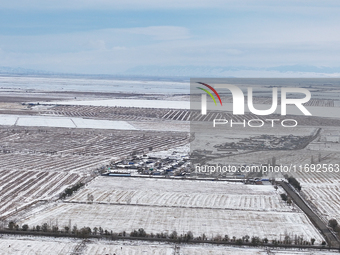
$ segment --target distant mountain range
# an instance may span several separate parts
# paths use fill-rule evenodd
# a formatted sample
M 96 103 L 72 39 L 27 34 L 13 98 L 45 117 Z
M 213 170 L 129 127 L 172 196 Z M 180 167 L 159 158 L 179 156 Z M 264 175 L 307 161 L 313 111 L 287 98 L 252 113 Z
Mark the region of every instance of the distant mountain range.
M 15 67 L 10 67 L 0 66 L 0 75 L 39 75 L 69 76 L 78 76 L 101 77 L 108 77 L 115 78 L 113 77 L 134 78 L 153 77 L 157 79 L 161 77 L 187 77 L 185 78 L 194 77 L 233 77 L 249 73 L 252 75 L 257 73 L 264 74 L 269 72 L 272 73 L 304 73 L 308 75 L 308 73 L 321 74 L 340 74 L 340 67 L 321 67 L 306 65 L 284 65 L 273 67 L 261 68 L 241 66 L 229 66 L 225 67 L 219 66 L 138 66 L 127 70 L 121 73 L 112 75 L 102 74 L 90 74 L 86 75 L 82 74 L 62 73 L 53 72 Z
M 37 74 L 52 74 L 54 73 L 50 72 L 39 70 L 29 69 L 17 67 L 12 67 L 0 66 L 0 74 L 28 74 L 32 75 Z
M 186 77 L 174 76 L 175 77 L 169 76 L 148 75 L 142 74 L 143 75 L 133 74 L 123 74 L 125 73 L 117 74 L 88 74 L 66 73 L 51 72 L 47 71 L 30 69 L 17 67 L 12 67 L 0 66 L 0 75 L 6 76 L 30 76 L 49 77 L 53 76 L 54 77 L 65 77 L 72 78 L 83 77 L 97 79 L 112 79 L 135 80 L 160 80 L 183 81 L 189 81 L 190 76 Z
M 234 75 L 232 74 L 252 72 L 253 73 L 260 73 L 273 72 L 286 73 L 290 72 L 295 73 L 310 73 L 329 74 L 340 73 L 340 67 L 321 67 L 305 65 L 286 65 L 284 66 L 280 66 L 264 68 L 249 67 L 243 66 L 230 66 L 226 67 L 218 66 L 155 66 L 140 66 L 132 68 L 123 73 L 126 75 L 143 75 L 166 76 L 181 76 L 210 77 L 229 77 Z

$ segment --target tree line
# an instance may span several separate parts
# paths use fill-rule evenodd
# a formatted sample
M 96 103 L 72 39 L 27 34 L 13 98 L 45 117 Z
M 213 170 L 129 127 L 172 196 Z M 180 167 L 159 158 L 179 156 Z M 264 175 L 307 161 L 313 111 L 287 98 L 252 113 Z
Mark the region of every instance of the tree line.
M 49 224 L 45 223 L 41 225 L 37 225 L 30 228 L 27 224 L 22 225 L 21 227 L 13 221 L 8 223 L 7 230 L 14 231 L 19 231 L 41 233 L 48 233 L 57 236 L 60 234 L 65 234 L 71 237 L 85 238 L 96 237 L 103 237 L 115 239 L 116 238 L 138 238 L 151 240 L 153 239 L 157 240 L 164 239 L 164 241 L 169 240 L 180 243 L 197 242 L 211 242 L 225 244 L 258 246 L 265 245 L 286 245 L 297 246 L 302 245 L 309 246 L 314 245 L 315 241 L 315 238 L 311 238 L 310 240 L 306 240 L 301 236 L 296 235 L 292 236 L 286 233 L 283 236 L 282 240 L 275 239 L 271 240 L 267 238 L 261 238 L 257 236 L 252 236 L 246 235 L 239 238 L 235 236 L 231 237 L 227 235 L 222 236 L 218 235 L 211 238 L 204 234 L 195 237 L 191 231 L 179 235 L 176 231 L 172 231 L 170 234 L 166 232 L 156 233 L 147 233 L 142 227 L 129 233 L 125 232 L 115 233 L 102 228 L 103 227 L 95 227 L 92 229 L 89 227 L 78 228 L 75 224 L 73 227 L 65 226 L 61 229 L 57 226 L 50 226 Z M 321 245 L 327 245 L 324 241 Z

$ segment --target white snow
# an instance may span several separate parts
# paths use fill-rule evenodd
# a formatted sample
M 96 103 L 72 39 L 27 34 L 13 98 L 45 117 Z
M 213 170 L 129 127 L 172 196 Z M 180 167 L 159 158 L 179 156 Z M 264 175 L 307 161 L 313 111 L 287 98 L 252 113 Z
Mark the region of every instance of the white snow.
M 130 80 L 123 80 L 107 78 L 108 79 L 98 78 L 74 77 L 70 78 L 54 77 L 36 77 L 14 76 L 0 76 L 1 89 L 3 90 L 14 89 L 29 90 L 33 89 L 37 91 L 75 91 L 80 92 L 84 91 L 93 92 L 108 92 L 115 93 L 120 92 L 124 93 L 165 94 L 189 94 L 189 82 L 167 81 L 152 81 Z
M 113 99 L 111 100 L 92 100 L 78 101 L 80 100 L 64 101 L 44 102 L 43 104 L 53 105 L 57 104 L 68 105 L 80 105 L 103 106 L 107 106 L 114 107 L 112 106 L 129 107 L 152 108 L 160 108 L 183 109 L 190 109 L 190 101 L 181 101 L 159 100 L 154 100 L 132 99 Z
M 43 104 L 53 105 L 57 104 L 66 105 L 80 105 L 103 106 L 112 106 L 130 107 L 153 108 L 158 108 L 181 109 L 193 109 L 200 110 L 201 108 L 200 102 L 189 103 L 191 101 L 181 101 L 159 100 L 128 99 L 113 99 L 111 100 L 86 100 L 82 101 L 78 100 L 65 101 L 61 101 L 43 102 Z M 308 106 L 307 109 L 313 116 L 324 117 L 336 118 L 340 118 L 340 112 L 338 108 L 334 107 L 328 107 Z M 211 102 L 207 102 L 207 108 L 215 111 L 224 110 L 232 111 L 233 107 L 233 103 L 224 103 L 222 108 L 217 107 Z M 287 105 L 287 114 L 296 115 L 305 115 L 295 106 Z M 256 109 L 268 108 L 268 105 L 257 104 L 253 104 Z M 280 107 L 278 107 L 276 113 L 280 114 Z M 246 106 L 245 108 L 245 112 L 250 112 Z
M 115 254 L 119 255 L 124 254 L 137 254 L 160 255 L 171 255 L 175 254 L 175 248 L 180 254 L 193 255 L 260 255 L 273 254 L 308 255 L 313 254 L 317 255 L 321 254 L 326 255 L 338 254 L 337 252 L 324 250 L 323 251 L 313 250 L 284 249 L 274 248 L 269 251 L 265 248 L 225 246 L 206 244 L 177 244 L 162 242 L 152 242 L 140 241 L 118 240 L 114 241 L 96 240 L 91 239 L 85 242 L 85 246 L 81 254 L 88 255 Z M 16 254 L 17 255 L 29 255 L 31 254 L 42 255 L 46 254 L 57 255 L 71 254 L 82 241 L 81 239 L 45 237 L 18 236 L 2 235 L 0 241 L 0 255 Z
M 316 239 L 316 243 L 320 244 L 323 238 L 306 216 L 298 208 L 288 205 L 282 201 L 279 194 L 283 192 L 282 190 L 275 191 L 272 185 L 260 186 L 221 182 L 195 181 L 134 178 L 99 177 L 77 193 L 66 203 L 57 203 L 34 213 L 30 213 L 24 216 L 21 224 L 35 225 L 50 222 L 63 226 L 67 225 L 70 220 L 79 226 L 99 227 L 116 232 L 125 231 L 129 233 L 135 229 L 142 228 L 149 233 L 171 232 L 175 229 L 180 235 L 190 230 L 196 237 L 204 233 L 208 236 L 226 235 L 240 237 L 246 235 L 272 239 L 280 239 L 280 236 L 286 233 L 292 237 L 302 234 L 305 240 Z M 91 193 L 94 197 L 93 204 L 88 203 L 88 197 Z
M 13 115 L 0 115 L 0 125 L 32 126 L 49 127 L 54 127 L 77 128 L 82 128 L 105 129 L 133 130 L 137 129 L 126 121 L 99 120 L 78 118 L 62 117 L 33 116 Z
M 35 117 L 18 117 L 18 120 L 16 124 L 18 126 L 36 126 L 55 127 L 61 127 L 74 128 L 75 126 L 71 119 L 69 118 L 53 118 L 37 116 L 33 116 Z
M 18 116 L 10 115 L 0 115 L 0 125 L 9 125 L 11 126 L 15 124 L 18 118 Z
M 240 247 L 219 245 L 203 244 L 178 244 L 155 242 L 133 241 L 120 241 L 113 241 L 115 242 L 103 241 L 97 241 L 89 243 L 83 255 L 104 254 L 136 254 L 159 255 L 171 255 L 175 254 L 198 255 L 265 255 L 269 254 L 296 255 L 302 255 L 321 254 L 325 255 L 332 254 L 337 254 L 339 253 L 323 250 L 324 251 L 312 250 L 306 250 L 302 251 L 297 249 L 287 249 L 281 250 L 277 248 L 272 249 L 249 247 L 244 246 Z M 177 247 L 177 253 L 175 252 L 175 247 Z
M 37 254 L 42 255 L 46 254 L 53 255 L 67 254 L 71 254 L 75 247 L 80 241 L 76 241 L 72 239 L 62 238 L 35 237 L 29 236 L 18 236 L 2 235 L 0 239 L 0 255 L 7 255 L 11 254 L 20 255 L 24 255 Z
M 87 119 L 77 118 L 72 118 L 72 120 L 78 129 L 79 128 L 87 128 L 106 129 L 111 129 L 130 130 L 136 130 L 136 128 L 125 121 L 121 121 L 101 120 Z
M 165 232 L 169 234 L 175 230 L 180 234 L 184 234 L 191 230 L 195 237 L 204 234 L 210 237 L 219 235 L 223 236 L 226 235 L 240 237 L 247 235 L 263 238 L 267 237 L 269 240 L 278 239 L 286 233 L 292 238 L 296 235 L 303 236 L 305 240 L 316 239 L 316 243 L 319 244 L 323 241 L 323 237 L 314 227 L 303 213 L 285 212 L 262 212 L 250 210 L 236 210 L 190 208 L 153 206 L 126 205 L 90 204 L 64 203 L 60 203 L 48 209 L 21 221 L 20 224 L 27 224 L 31 226 L 46 223 L 59 224 L 59 226 L 67 226 L 70 220 L 79 227 L 88 226 L 92 228 L 97 227 L 101 227 L 110 231 L 119 232 L 125 231 L 129 233 L 142 227 L 148 233 L 156 233 Z

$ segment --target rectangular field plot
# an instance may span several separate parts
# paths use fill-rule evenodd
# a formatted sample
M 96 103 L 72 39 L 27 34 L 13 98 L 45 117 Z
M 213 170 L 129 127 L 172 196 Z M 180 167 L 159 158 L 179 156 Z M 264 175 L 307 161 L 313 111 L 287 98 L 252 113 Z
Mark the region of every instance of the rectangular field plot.
M 73 250 L 76 246 L 79 241 L 71 240 L 73 239 L 59 238 L 60 239 L 52 238 L 37 237 L 19 236 L 1 236 L 0 243 L 0 255 L 7 255 L 11 254 L 20 255 L 43 255 L 47 254 L 52 255 L 71 254 Z
M 110 242 L 98 241 L 96 242 L 92 242 L 86 245 L 86 248 L 83 254 L 85 255 L 104 254 L 117 254 L 135 255 L 139 254 L 156 255 L 171 255 L 175 254 L 198 255 L 265 255 L 269 254 L 296 255 L 310 255 L 311 251 L 283 250 L 276 249 L 271 252 L 264 248 L 240 247 L 220 246 L 205 244 L 201 245 L 183 244 L 155 243 L 138 241 L 120 241 Z M 313 254 L 322 254 L 327 255 L 336 254 L 335 252 L 321 251 L 313 251 Z
M 87 203 L 89 195 L 93 196 L 93 203 L 142 205 L 172 207 L 203 208 L 238 209 L 257 211 L 283 211 L 285 212 L 292 211 L 292 207 L 288 206 L 281 199 L 279 194 L 284 192 L 280 189 L 276 192 L 272 185 L 255 186 L 236 183 L 197 181 L 148 179 L 140 178 L 126 178 L 98 177 L 69 200 L 72 202 L 80 202 Z
M 220 235 L 226 235 L 240 237 L 247 235 L 252 236 L 266 237 L 270 240 L 275 239 L 280 239 L 280 235 L 287 233 L 293 238 L 295 235 L 299 236 L 303 236 L 305 240 L 316 239 L 316 243 L 320 244 L 323 238 L 303 213 L 285 212 L 264 212 L 241 210 L 208 209 L 163 207 L 152 206 L 122 205 L 84 204 L 60 203 L 52 207 L 23 219 L 19 224 L 28 224 L 29 226 L 40 225 L 46 222 L 50 223 L 54 225 L 58 223 L 58 227 L 67 226 L 71 222 L 79 227 L 88 226 L 92 228 L 101 226 L 104 229 L 120 232 L 126 231 L 128 233 L 136 229 L 143 228 L 148 233 L 158 233 L 163 232 L 170 233 L 175 229 L 180 235 L 192 231 L 195 237 L 204 234 L 210 237 Z
M 166 244 L 164 243 L 162 244 L 150 243 L 139 241 L 131 241 L 133 242 L 127 241 L 122 241 L 110 242 L 98 241 L 96 242 L 92 242 L 86 245 L 86 249 L 82 254 L 86 255 L 101 254 L 125 254 L 130 255 L 136 254 L 159 255 L 169 255 L 174 254 L 175 250 L 175 245 Z
M 171 148 L 177 145 L 188 144 L 188 132 L 167 132 L 145 131 L 133 131 L 117 130 L 113 131 L 99 130 L 73 130 L 62 128 L 26 128 L 14 127 L 12 128 L 4 128 L 0 129 L 0 153 L 10 153 L 17 152 L 24 153 L 32 157 L 36 154 L 71 155 L 80 155 L 96 157 L 116 158 L 129 155 L 136 150 L 140 152 L 144 151 L 148 152 L 151 146 L 154 151 Z
M 183 109 L 189 109 L 191 103 L 187 101 L 179 101 L 159 100 L 155 100 L 149 99 L 151 100 L 135 99 L 115 99 L 113 100 L 106 100 L 72 101 L 47 102 L 44 104 L 57 105 L 55 104 L 64 105 L 69 105 L 102 106 L 108 106 L 113 107 L 111 106 L 125 107 L 148 108 L 160 108 Z
M 79 173 L 88 173 L 92 170 L 98 167 L 105 165 L 111 161 L 107 158 L 97 157 L 87 157 L 79 155 L 73 155 L 75 156 L 67 155 L 63 156 L 59 155 L 39 154 L 19 154 L 15 153 L 3 154 L 0 153 L 0 170 L 15 170 L 20 171 L 24 170 L 27 171 L 34 170 L 58 172 Z
M 149 179 L 141 178 L 99 177 L 83 188 L 67 201 L 55 204 L 45 208 L 37 208 L 35 212 L 28 213 L 22 217 L 21 224 L 36 225 L 45 223 L 56 224 L 60 227 L 67 226 L 71 222 L 79 227 L 88 226 L 92 228 L 99 227 L 115 232 L 125 231 L 129 233 L 135 229 L 144 228 L 147 233 L 156 233 L 165 232 L 169 234 L 175 230 L 180 234 L 192 231 L 196 237 L 203 234 L 208 236 L 225 235 L 240 237 L 247 235 L 271 239 L 280 239 L 280 235 L 287 234 L 291 236 L 303 236 L 305 240 L 316 239 L 319 244 L 323 239 L 304 214 L 297 208 L 286 204 L 282 202 L 279 194 L 284 192 L 280 188 L 277 192 L 271 185 L 260 186 L 221 182 Z

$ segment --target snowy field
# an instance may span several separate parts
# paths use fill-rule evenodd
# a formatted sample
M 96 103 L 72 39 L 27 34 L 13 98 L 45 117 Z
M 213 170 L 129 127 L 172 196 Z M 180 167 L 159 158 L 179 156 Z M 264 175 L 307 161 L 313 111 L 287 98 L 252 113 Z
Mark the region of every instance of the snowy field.
M 258 186 L 235 183 L 200 181 L 171 180 L 157 179 L 131 178 L 98 177 L 69 200 L 73 202 L 87 202 L 88 195 L 92 195 L 95 203 L 140 205 L 173 207 L 202 208 L 234 209 L 257 211 L 291 212 L 293 209 L 282 201 L 279 194 L 285 192 L 280 189 L 276 192 L 272 185 L 264 185 Z
M 127 130 L 163 131 L 186 132 L 190 132 L 190 127 L 189 123 L 185 122 L 177 121 L 164 121 L 160 122 L 152 121 L 129 121 L 129 122 L 121 120 L 105 120 L 95 119 L 68 117 L 63 117 L 35 116 L 12 115 L 0 115 L 0 125 L 7 126 L 37 127 L 51 127 L 74 128 L 96 129 Z
M 43 77 L 7 76 L 0 76 L 1 89 L 6 90 L 9 88 L 14 89 L 18 89 L 29 90 L 33 89 L 39 91 L 60 91 L 95 92 L 104 92 L 115 93 L 119 92 L 124 93 L 142 93 L 149 94 L 153 93 L 166 94 L 189 94 L 189 82 L 163 81 L 156 81 L 126 80 L 98 78 L 75 77 L 71 78 L 53 77 Z
M 85 182 L 94 171 L 109 164 L 113 160 L 123 159 L 138 148 L 141 153 L 148 152 L 151 146 L 154 151 L 163 150 L 188 143 L 187 135 L 182 133 L 149 132 L 118 130 L 111 131 L 101 130 L 90 130 L 57 128 L 51 129 L 39 128 L 4 127 L 0 129 L 0 216 L 8 216 L 34 205 L 42 200 L 57 199 L 61 192 L 79 182 Z
M 180 109 L 191 109 L 200 110 L 201 108 L 200 101 L 195 103 L 191 103 L 190 101 L 180 101 L 158 100 L 129 99 L 114 99 L 110 100 L 69 100 L 65 101 L 39 102 L 41 103 L 51 105 L 80 105 L 103 106 L 108 106 L 113 107 L 115 106 L 126 107 L 159 108 Z M 328 107 L 326 112 L 325 107 L 315 106 L 308 106 L 308 111 L 315 117 L 319 117 L 340 118 L 340 113 L 338 108 Z M 222 108 L 216 107 L 213 102 L 207 102 L 207 109 L 218 111 L 232 111 L 233 107 L 233 103 L 224 103 Z M 287 114 L 303 116 L 304 114 L 295 106 L 287 105 Z M 268 105 L 254 104 L 254 107 L 257 109 L 268 108 Z M 245 113 L 250 113 L 249 109 L 245 106 Z M 276 113 L 276 114 L 280 114 L 279 109 Z
M 150 206 L 128 205 L 88 204 L 68 203 L 59 203 L 43 211 L 34 214 L 20 221 L 20 224 L 28 224 L 29 226 L 40 225 L 44 223 L 58 224 L 59 227 L 68 226 L 70 221 L 79 227 L 88 226 L 92 228 L 100 226 L 108 231 L 121 232 L 125 231 L 129 233 L 136 229 L 143 228 L 148 233 L 156 233 L 165 232 L 169 234 L 175 230 L 180 234 L 184 234 L 191 230 L 195 237 L 205 234 L 209 237 L 220 235 L 226 235 L 240 237 L 247 235 L 263 238 L 267 237 L 269 240 L 278 239 L 286 233 L 293 239 L 295 235 L 302 236 L 308 241 L 315 237 L 317 245 L 321 243 L 323 239 L 320 233 L 316 230 L 308 219 L 303 213 L 285 212 L 261 212 L 250 210 L 234 210 L 195 208 L 168 207 Z
M 135 130 L 137 129 L 125 121 L 96 120 L 90 119 L 77 118 L 59 117 L 34 116 L 26 116 L 18 115 L 20 116 L 12 115 L 0 115 L 0 125 L 5 125 L 14 126 L 12 125 L 21 126 L 26 126 L 49 127 L 54 127 L 77 128 L 105 129 L 131 130 Z
M 146 232 L 152 233 L 166 232 L 170 234 L 174 229 L 180 234 L 192 231 L 195 236 L 205 234 L 209 237 L 227 234 L 231 236 L 241 237 L 245 235 L 271 239 L 280 239 L 280 236 L 286 233 L 292 237 L 296 235 L 303 235 L 306 241 L 315 238 L 317 243 L 321 243 L 323 238 L 306 217 L 297 207 L 287 205 L 280 200 L 279 194 L 284 191 L 280 190 L 276 191 L 271 185 L 263 186 L 233 184 L 222 182 L 188 181 L 127 178 L 99 177 L 76 194 L 70 201 L 55 203 L 48 207 L 41 207 L 23 216 L 20 224 L 27 224 L 31 226 L 46 223 L 57 224 L 61 227 L 68 225 L 70 221 L 80 227 L 84 226 L 99 227 L 116 232 L 125 231 L 129 233 L 135 229 L 144 228 Z M 88 198 L 90 194 L 94 197 L 93 204 L 89 204 Z
M 22 236 L 17 236 L 3 235 L 0 239 L 0 255 L 47 255 L 62 255 L 71 254 L 73 250 L 76 246 L 78 241 L 70 239 L 62 238 L 34 237 Z
M 335 252 L 311 250 L 307 251 L 300 251 L 291 249 L 289 250 L 282 250 L 272 249 L 269 251 L 265 249 L 248 247 L 240 247 L 220 246 L 205 244 L 197 245 L 177 244 L 159 243 L 153 242 L 153 243 L 130 241 L 123 241 L 109 242 L 100 241 L 87 244 L 84 255 L 114 254 L 121 255 L 119 254 L 135 255 L 139 254 L 156 255 L 170 255 L 176 254 L 195 255 L 265 255 L 269 254 L 276 255 L 274 254 L 291 255 L 309 255 L 316 254 L 321 255 L 336 254 Z
M 340 206 L 339 202 L 340 196 L 340 183 L 333 184 L 321 183 L 318 184 L 302 183 L 303 191 L 307 199 L 313 203 L 318 209 L 326 220 L 332 219 L 336 219 L 340 223 L 340 218 L 339 214 Z
M 339 217 L 340 206 L 339 202 L 340 196 L 340 172 L 331 171 L 323 172 L 324 170 L 318 172 L 304 171 L 291 174 L 300 181 L 302 188 L 302 192 L 305 198 L 317 208 L 317 210 L 326 223 L 331 218 L 335 218 L 340 223 L 340 215 Z M 338 138 L 340 134 L 340 129 L 337 127 L 323 127 L 321 131 L 320 136 L 311 143 L 304 152 L 298 152 L 295 156 L 291 156 L 291 162 L 298 165 L 311 164 L 312 160 L 316 164 L 326 164 L 327 167 L 333 165 L 336 170 L 335 164 L 340 165 L 339 142 L 331 138 Z M 281 158 L 278 162 L 282 162 Z
M 135 128 L 139 130 L 150 131 L 161 131 L 180 132 L 190 132 L 190 125 L 188 122 L 174 121 L 129 121 L 129 125 L 130 124 Z
M 97 100 L 81 101 L 77 100 L 73 101 L 61 101 L 47 102 L 43 104 L 56 105 L 56 104 L 67 105 L 83 105 L 100 106 L 104 106 L 115 107 L 113 106 L 122 107 L 129 107 L 152 108 L 160 108 L 183 109 L 190 109 L 190 101 L 180 101 L 158 100 L 154 100 L 132 99 L 113 99 L 111 100 Z
M 68 187 L 75 184 L 79 181 L 82 181 L 86 178 L 85 175 L 74 173 L 62 169 L 62 171 L 58 171 L 54 168 L 52 172 L 44 171 L 33 171 L 11 170 L 7 169 L 14 169 L 7 165 L 5 171 L 0 166 L 0 173 L 1 177 L 0 184 L 0 215 L 2 216 L 14 213 L 20 209 L 25 208 L 29 205 L 33 205 L 39 201 L 55 198 L 60 193 Z M 1 161 L 5 158 L 1 157 Z M 18 163 L 22 166 L 22 162 Z M 71 165 L 71 161 L 67 163 Z
M 274 249 L 268 250 L 263 248 L 241 247 L 221 246 L 206 244 L 195 245 L 181 244 L 173 244 L 158 242 L 132 241 L 120 241 L 88 240 L 85 244 L 84 248 L 77 254 L 88 255 L 101 255 L 105 254 L 114 255 L 137 255 L 141 254 L 154 255 L 173 255 L 177 251 L 179 254 L 194 255 L 265 255 L 269 254 L 276 255 L 309 255 L 313 254 L 318 255 L 330 255 L 339 253 L 329 251 L 305 250 L 304 251 L 291 249 L 287 250 Z M 81 243 L 81 240 L 66 238 L 32 237 L 3 235 L 0 239 L 0 255 L 43 255 L 47 254 L 52 255 L 62 255 L 71 254 L 75 251 L 77 246 Z

